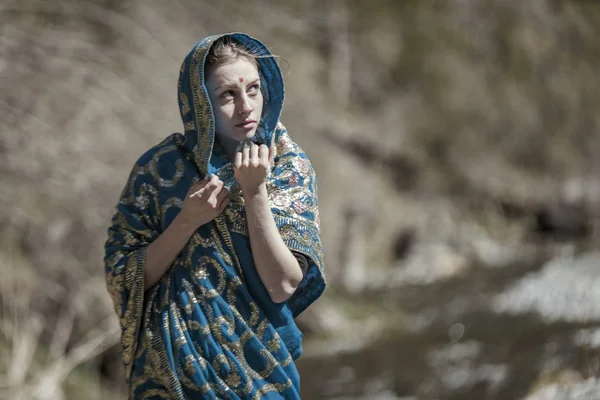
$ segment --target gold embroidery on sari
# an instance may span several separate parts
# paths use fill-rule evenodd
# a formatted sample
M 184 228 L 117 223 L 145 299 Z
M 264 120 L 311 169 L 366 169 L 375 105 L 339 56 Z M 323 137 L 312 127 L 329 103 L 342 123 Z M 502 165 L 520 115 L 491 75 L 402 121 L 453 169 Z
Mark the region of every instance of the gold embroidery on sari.
M 185 93 L 184 92 L 180 92 L 181 111 L 184 116 L 188 114 L 189 114 L 190 110 L 189 102 L 187 97 Z

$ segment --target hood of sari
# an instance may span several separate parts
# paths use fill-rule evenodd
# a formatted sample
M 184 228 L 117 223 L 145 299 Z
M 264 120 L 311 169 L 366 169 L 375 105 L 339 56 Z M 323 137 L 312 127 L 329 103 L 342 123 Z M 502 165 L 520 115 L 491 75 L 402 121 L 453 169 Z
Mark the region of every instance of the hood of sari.
M 232 166 L 219 160 L 219 153 L 214 151 L 215 133 L 215 124 L 213 110 L 206 87 L 205 66 L 207 56 L 212 45 L 218 38 L 229 37 L 238 42 L 249 50 L 253 54 L 258 56 L 259 73 L 264 99 L 263 114 L 253 141 L 270 146 L 283 107 L 284 95 L 284 84 L 280 69 L 275 59 L 267 47 L 258 40 L 246 34 L 240 33 L 229 33 L 206 37 L 194 46 L 181 65 L 178 83 L 178 98 L 181 117 L 183 122 L 187 148 L 191 155 L 194 163 L 202 177 L 221 171 L 219 175 L 227 183 L 231 183 Z M 225 171 L 219 170 L 224 167 Z

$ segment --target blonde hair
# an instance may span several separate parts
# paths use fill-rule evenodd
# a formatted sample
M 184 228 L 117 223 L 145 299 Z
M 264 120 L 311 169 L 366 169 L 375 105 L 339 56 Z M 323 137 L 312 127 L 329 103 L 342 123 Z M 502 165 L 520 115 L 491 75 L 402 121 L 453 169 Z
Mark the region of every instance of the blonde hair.
M 207 56 L 204 69 L 205 69 L 205 79 L 207 79 L 214 70 L 218 67 L 235 61 L 241 58 L 243 58 L 254 64 L 260 72 L 260 68 L 256 58 L 262 57 L 254 53 L 238 42 L 227 36 L 225 36 L 216 40 L 211 47 Z

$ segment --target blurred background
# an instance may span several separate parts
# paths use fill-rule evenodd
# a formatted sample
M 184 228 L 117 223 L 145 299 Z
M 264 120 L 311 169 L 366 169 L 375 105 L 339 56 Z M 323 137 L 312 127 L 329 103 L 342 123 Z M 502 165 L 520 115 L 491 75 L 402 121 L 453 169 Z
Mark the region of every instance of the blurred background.
M 179 64 L 197 41 L 210 34 L 242 30 L 262 40 L 282 59 L 287 97 L 282 119 L 293 138 L 308 153 L 318 174 L 322 230 L 329 286 L 326 294 L 297 320 L 305 334 L 305 355 L 298 361 L 305 399 L 600 399 L 600 133 L 600 3 L 592 1 L 449 0 L 445 1 L 346 0 L 232 1 L 170 0 L 1 0 L 0 15 L 0 399 L 124 399 L 116 318 L 104 284 L 103 245 L 114 206 L 132 165 L 143 152 L 174 131 L 182 131 L 176 95 Z

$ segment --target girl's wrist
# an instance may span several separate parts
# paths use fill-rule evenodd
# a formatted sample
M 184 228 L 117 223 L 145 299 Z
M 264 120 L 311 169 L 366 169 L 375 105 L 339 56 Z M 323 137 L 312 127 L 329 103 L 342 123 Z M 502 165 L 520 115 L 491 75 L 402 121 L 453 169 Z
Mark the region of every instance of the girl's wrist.
M 248 200 L 257 197 L 265 196 L 267 198 L 268 194 L 265 181 L 263 182 L 257 186 L 248 188 L 242 188 L 242 193 L 245 200 Z
M 181 232 L 187 236 L 191 236 L 196 230 L 199 226 L 203 225 L 194 224 L 188 219 L 180 212 L 175 218 L 173 222 L 177 230 Z

